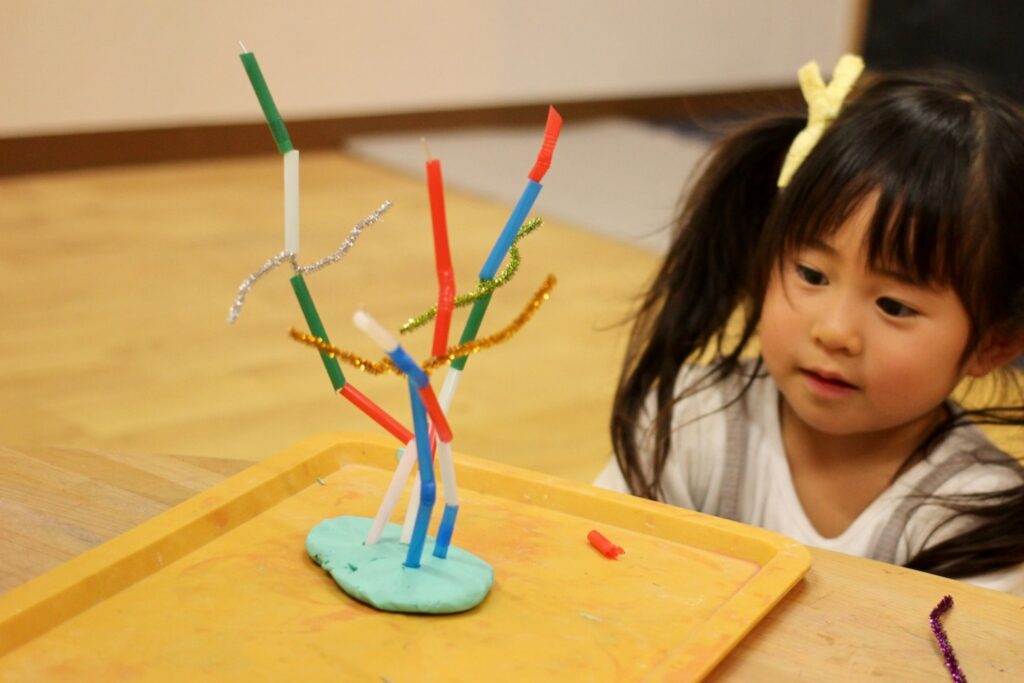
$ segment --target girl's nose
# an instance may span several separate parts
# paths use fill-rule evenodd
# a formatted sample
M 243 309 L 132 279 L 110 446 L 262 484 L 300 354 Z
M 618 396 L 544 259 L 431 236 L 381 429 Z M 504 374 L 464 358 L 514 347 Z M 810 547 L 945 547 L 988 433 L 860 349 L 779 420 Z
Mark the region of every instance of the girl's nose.
M 822 313 L 813 323 L 811 333 L 814 341 L 830 352 L 843 353 L 851 356 L 860 354 L 863 349 L 863 341 L 859 326 L 851 313 L 844 304 L 839 304 Z

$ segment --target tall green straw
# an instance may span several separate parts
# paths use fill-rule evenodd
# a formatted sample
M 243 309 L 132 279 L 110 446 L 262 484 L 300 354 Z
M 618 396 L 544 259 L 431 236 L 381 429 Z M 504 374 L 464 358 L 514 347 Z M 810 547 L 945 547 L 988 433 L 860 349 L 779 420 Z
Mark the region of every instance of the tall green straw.
M 292 277 L 290 281 L 312 335 L 321 339 L 326 343 L 330 343 L 323 325 L 301 273 Z M 335 392 L 339 390 L 346 384 L 346 379 L 337 360 L 321 350 L 320 355 Z
M 239 55 L 257 97 L 280 153 L 284 154 L 294 149 L 284 122 L 275 104 L 254 54 L 246 50 L 242 45 L 243 52 Z

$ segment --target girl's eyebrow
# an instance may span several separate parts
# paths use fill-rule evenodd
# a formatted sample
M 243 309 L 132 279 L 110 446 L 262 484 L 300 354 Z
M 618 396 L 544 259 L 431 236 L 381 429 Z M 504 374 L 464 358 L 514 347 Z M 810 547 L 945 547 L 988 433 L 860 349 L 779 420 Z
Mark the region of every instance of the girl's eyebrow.
M 876 274 L 895 281 L 903 285 L 921 290 L 938 291 L 941 289 L 937 284 L 931 284 L 924 282 L 909 275 L 903 271 L 899 271 L 883 267 L 872 269 Z
M 935 285 L 929 285 L 910 275 L 906 271 L 894 269 L 890 267 L 880 266 L 869 269 L 878 275 L 892 280 L 906 286 L 934 291 L 940 288 Z M 810 250 L 819 251 L 829 256 L 838 256 L 838 250 L 830 244 L 817 238 L 812 238 L 806 242 L 803 248 Z
M 876 274 L 896 281 L 902 284 L 917 287 L 922 287 L 921 283 L 904 272 L 882 267 L 872 269 Z
M 894 281 L 902 285 L 919 290 L 934 293 L 941 293 L 947 286 L 936 280 L 923 280 L 910 274 L 905 270 L 898 270 L 881 264 L 877 267 L 872 267 L 871 271 L 880 276 Z
M 804 248 L 823 252 L 830 256 L 834 256 L 838 255 L 838 251 L 831 245 L 817 238 L 813 238 L 805 243 Z

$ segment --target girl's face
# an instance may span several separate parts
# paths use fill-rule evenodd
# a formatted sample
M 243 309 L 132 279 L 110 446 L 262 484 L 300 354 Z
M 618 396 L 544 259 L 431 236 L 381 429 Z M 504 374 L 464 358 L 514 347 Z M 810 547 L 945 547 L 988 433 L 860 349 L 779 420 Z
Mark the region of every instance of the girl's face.
M 898 274 L 871 269 L 867 263 L 864 236 L 874 211 L 874 202 L 865 201 L 827 242 L 810 246 L 785 258 L 782 269 L 775 269 L 767 288 L 759 327 L 764 364 L 777 383 L 791 415 L 813 430 L 836 436 L 872 433 L 920 424 L 922 431 L 932 425 L 944 401 L 971 366 L 962 360 L 970 332 L 970 320 L 957 294 L 951 288 L 932 289 L 908 282 Z

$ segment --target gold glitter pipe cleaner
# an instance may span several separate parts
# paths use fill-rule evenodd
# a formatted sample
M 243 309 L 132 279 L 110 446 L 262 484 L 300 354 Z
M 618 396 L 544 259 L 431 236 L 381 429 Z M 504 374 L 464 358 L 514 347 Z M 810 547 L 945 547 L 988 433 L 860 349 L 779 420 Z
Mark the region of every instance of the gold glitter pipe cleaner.
M 512 338 L 532 317 L 540 307 L 550 296 L 551 291 L 557 283 L 555 276 L 549 274 L 527 305 L 508 325 L 494 334 L 465 343 L 451 346 L 444 356 L 433 356 L 420 364 L 423 370 L 428 373 L 457 359 L 500 344 Z M 312 347 L 327 355 L 372 375 L 388 373 L 403 375 L 389 358 L 385 357 L 378 361 L 372 361 L 357 354 L 335 347 L 322 339 L 296 329 L 292 328 L 289 333 L 293 339 Z

